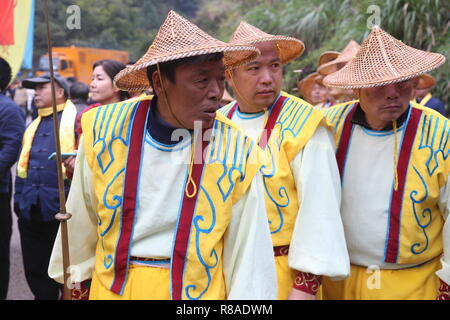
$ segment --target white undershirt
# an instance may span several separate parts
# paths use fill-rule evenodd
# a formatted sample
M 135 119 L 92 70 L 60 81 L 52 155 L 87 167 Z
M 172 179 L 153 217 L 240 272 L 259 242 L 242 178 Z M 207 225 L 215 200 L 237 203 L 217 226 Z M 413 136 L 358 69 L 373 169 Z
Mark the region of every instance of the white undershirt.
M 398 269 L 413 266 L 409 264 L 403 265 L 384 262 L 386 241 L 388 234 L 389 212 L 394 175 L 394 136 L 393 131 L 373 131 L 354 124 L 345 164 L 342 194 L 342 216 L 350 258 L 352 264 L 369 267 L 376 266 L 382 269 Z M 447 179 L 447 185 L 442 188 L 439 205 L 444 218 L 448 215 L 449 207 L 449 197 L 450 181 Z M 450 269 L 448 265 L 448 256 L 444 255 L 443 263 L 445 268 L 437 274 L 446 282 L 450 280 Z M 450 246 L 450 230 L 446 221 L 443 234 L 444 240 L 444 252 L 447 252 Z M 400 148 L 404 132 L 405 124 L 397 131 L 398 148 Z
M 296 220 L 289 251 L 289 266 L 294 269 L 319 275 L 325 275 L 337 279 L 341 279 L 347 277 L 349 273 L 349 260 L 345 240 L 343 227 L 340 215 L 340 200 L 341 196 L 340 179 L 335 157 L 334 141 L 331 134 L 323 126 L 319 126 L 304 148 L 298 153 L 290 165 L 295 180 L 300 207 Z M 268 116 L 268 111 L 253 114 L 241 113 L 237 107 L 231 119 L 242 128 L 247 135 L 258 141 Z

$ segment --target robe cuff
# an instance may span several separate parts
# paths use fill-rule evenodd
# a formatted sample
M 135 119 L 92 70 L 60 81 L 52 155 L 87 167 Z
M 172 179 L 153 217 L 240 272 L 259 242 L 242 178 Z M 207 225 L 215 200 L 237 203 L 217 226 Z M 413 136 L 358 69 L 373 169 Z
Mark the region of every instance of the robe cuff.
M 295 279 L 294 284 L 294 288 L 301 291 L 314 295 L 317 293 L 320 287 L 322 279 L 322 276 L 304 272 L 299 271 Z
M 450 300 L 450 286 L 445 282 L 441 280 L 440 281 L 440 286 L 438 292 L 437 300 Z
M 89 300 L 89 296 L 90 290 L 91 280 L 89 279 L 76 284 L 78 286 L 77 287 L 71 290 L 71 300 Z

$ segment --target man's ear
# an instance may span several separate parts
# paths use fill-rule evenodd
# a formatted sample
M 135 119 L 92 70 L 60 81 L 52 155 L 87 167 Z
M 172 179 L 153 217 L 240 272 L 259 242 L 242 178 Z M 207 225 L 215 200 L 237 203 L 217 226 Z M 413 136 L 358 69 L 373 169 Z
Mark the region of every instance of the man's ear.
M 151 74 L 153 84 L 153 88 L 157 96 L 159 96 L 162 91 L 161 80 L 159 74 L 158 70 L 154 71 L 152 75 Z
M 226 82 L 230 82 L 232 74 L 233 71 L 230 69 L 226 69 L 225 72 L 225 79 L 228 81 Z
M 55 95 L 56 93 L 56 99 L 61 99 L 65 98 L 64 91 L 64 89 L 60 87 L 56 86 L 55 85 L 56 90 Z
M 359 95 L 360 91 L 359 90 L 361 89 L 357 88 L 356 89 L 352 89 L 355 96 L 359 99 L 360 97 L 360 93 Z

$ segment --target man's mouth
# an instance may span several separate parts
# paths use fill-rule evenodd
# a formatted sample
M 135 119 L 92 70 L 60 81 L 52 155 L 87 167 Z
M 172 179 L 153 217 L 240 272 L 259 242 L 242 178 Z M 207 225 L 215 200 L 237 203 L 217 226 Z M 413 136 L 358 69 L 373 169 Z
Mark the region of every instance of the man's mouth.
M 261 95 L 265 96 L 267 95 L 271 95 L 275 92 L 272 90 L 262 90 L 260 91 L 259 92 L 258 90 L 257 95 Z

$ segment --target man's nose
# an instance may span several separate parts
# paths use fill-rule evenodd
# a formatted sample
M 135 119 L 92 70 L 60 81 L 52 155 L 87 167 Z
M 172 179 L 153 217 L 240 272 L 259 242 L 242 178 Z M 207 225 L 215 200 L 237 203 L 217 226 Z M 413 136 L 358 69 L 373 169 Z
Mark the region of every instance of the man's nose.
M 262 68 L 261 73 L 261 82 L 264 84 L 271 84 L 273 81 L 273 76 L 269 69 L 267 68 Z
M 386 86 L 385 87 L 383 91 L 383 92 L 386 99 L 397 99 L 399 96 L 399 89 L 397 84 L 391 84 Z
M 220 80 L 215 80 L 217 81 L 212 81 L 210 87 L 209 85 L 208 97 L 209 99 L 213 99 L 219 101 L 222 97 L 224 90 L 224 82 Z

